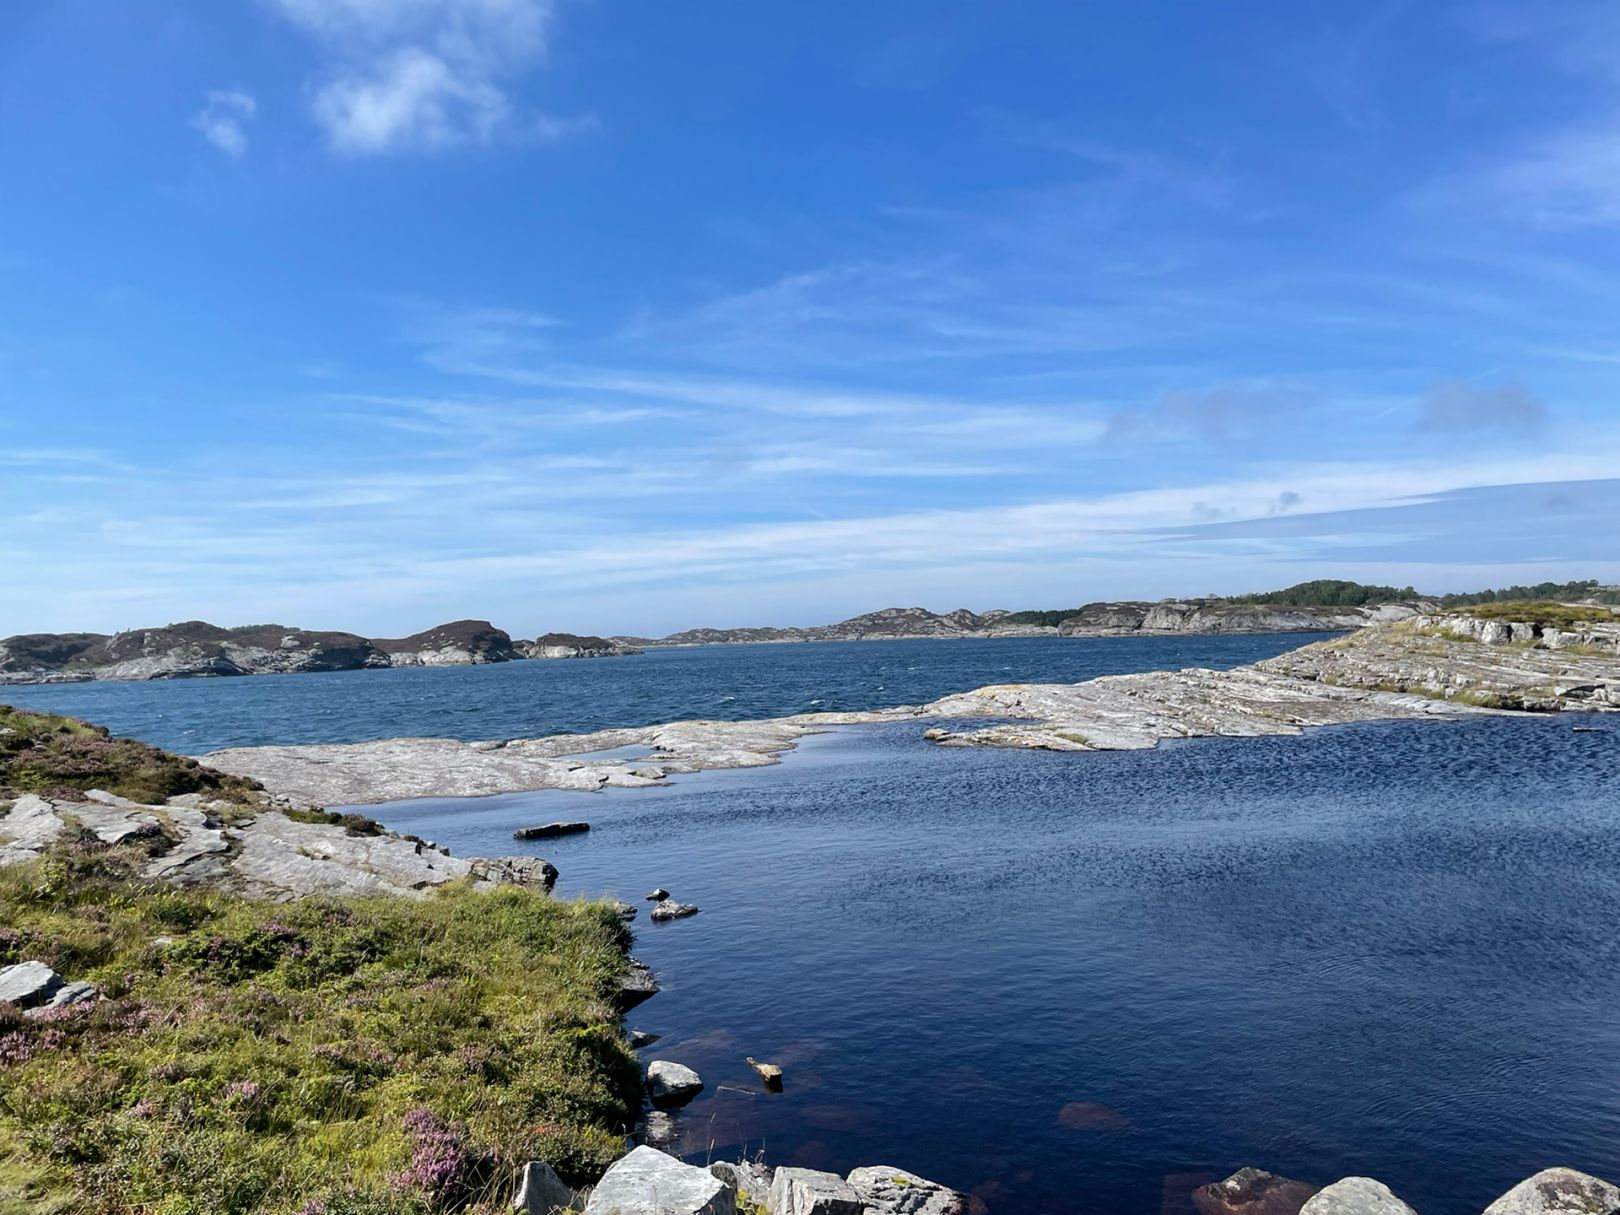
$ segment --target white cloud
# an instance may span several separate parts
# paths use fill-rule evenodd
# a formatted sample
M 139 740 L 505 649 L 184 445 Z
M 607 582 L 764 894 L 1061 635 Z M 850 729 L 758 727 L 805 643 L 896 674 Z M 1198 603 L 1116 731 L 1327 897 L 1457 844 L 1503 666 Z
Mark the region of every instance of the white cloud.
M 245 92 L 230 90 L 210 90 L 207 95 L 207 105 L 191 119 L 191 126 L 222 151 L 233 157 L 240 157 L 246 153 L 248 141 L 243 125 L 255 116 L 257 108 L 255 99 Z
M 594 117 L 568 118 L 525 113 L 508 92 L 510 82 L 543 58 L 554 14 L 550 0 L 270 0 L 274 7 L 315 42 L 328 61 L 325 79 L 312 91 L 312 112 L 334 150 L 354 155 L 436 150 L 508 139 L 556 140 L 595 126 Z

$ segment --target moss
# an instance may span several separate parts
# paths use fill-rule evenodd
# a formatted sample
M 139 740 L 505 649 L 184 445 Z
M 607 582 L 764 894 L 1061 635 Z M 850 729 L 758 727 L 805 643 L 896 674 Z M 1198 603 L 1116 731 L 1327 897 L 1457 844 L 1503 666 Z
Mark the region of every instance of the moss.
M 143 884 L 133 877 L 145 852 L 80 836 L 58 845 L 39 861 L 0 871 L 0 961 L 39 957 L 70 979 L 94 982 L 108 999 L 43 1019 L 0 1010 L 0 1215 L 13 1211 L 196 1213 L 402 1215 L 499 1210 L 522 1160 L 547 1158 L 574 1184 L 592 1179 L 620 1154 L 640 1101 L 640 1072 L 620 1032 L 612 1000 L 626 967 L 627 931 L 609 906 L 560 902 L 515 886 L 482 892 L 455 885 L 429 898 L 313 899 L 274 905 L 207 890 Z
M 259 805 L 263 789 L 254 781 L 214 771 L 187 757 L 175 755 L 136 740 L 113 737 L 107 729 L 68 717 L 0 706 L 0 800 L 30 793 L 68 798 L 94 788 L 145 803 L 160 803 L 174 796 L 198 792 L 245 808 Z
M 386 831 L 382 824 L 364 815 L 353 812 L 342 813 L 314 808 L 283 810 L 285 816 L 299 822 L 320 825 L 344 826 L 347 835 L 358 836 L 376 836 Z
M 1054 730 L 1052 732 L 1056 737 L 1075 744 L 1083 746 L 1090 746 L 1088 736 L 1078 732 L 1062 731 Z

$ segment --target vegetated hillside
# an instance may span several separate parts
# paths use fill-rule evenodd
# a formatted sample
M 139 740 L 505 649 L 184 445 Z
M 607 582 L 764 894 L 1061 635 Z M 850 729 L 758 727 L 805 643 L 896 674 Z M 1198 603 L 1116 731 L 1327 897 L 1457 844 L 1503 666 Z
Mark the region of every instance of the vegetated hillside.
M 1527 586 L 1512 586 L 1463 594 L 1452 594 L 1439 597 L 1443 607 L 1454 607 L 1501 602 L 1554 601 L 1587 601 L 1608 604 L 1620 604 L 1620 587 L 1604 586 L 1594 579 L 1562 583 L 1544 582 Z
M 461 620 L 451 622 L 402 639 L 374 639 L 371 644 L 380 651 L 389 655 L 449 650 L 465 652 L 485 661 L 507 661 L 516 656 L 512 637 L 486 620 Z
M 641 1101 L 640 1071 L 619 1027 L 614 1001 L 627 968 L 628 931 L 610 905 L 560 902 L 515 884 L 479 891 L 455 882 L 426 897 L 306 898 L 281 903 L 247 899 L 203 885 L 176 886 L 142 878 L 142 869 L 176 843 L 163 823 L 113 844 L 71 823 L 37 858 L 0 868 L 0 966 L 41 961 L 68 982 L 92 984 L 97 998 L 31 1012 L 0 1002 L 0 1212 L 195 1215 L 428 1215 L 505 1210 L 521 1162 L 546 1158 L 571 1182 L 591 1181 L 620 1153 Z M 0 708 L 0 842 L 18 795 L 66 782 L 147 798 L 166 792 L 258 793 L 254 785 L 71 719 Z
M 105 728 L 70 718 L 0 705 L 0 799 L 11 799 L 28 793 L 65 797 L 95 789 L 144 803 L 155 803 L 192 792 L 246 805 L 257 803 L 259 786 L 251 780 L 216 772 L 187 757 L 178 756 L 134 739 L 112 737 Z

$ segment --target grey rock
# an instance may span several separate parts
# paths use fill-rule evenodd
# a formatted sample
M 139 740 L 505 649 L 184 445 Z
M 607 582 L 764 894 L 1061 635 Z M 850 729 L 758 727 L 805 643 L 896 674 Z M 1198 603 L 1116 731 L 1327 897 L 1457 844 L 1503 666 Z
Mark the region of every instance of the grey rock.
M 809 1169 L 785 1167 L 776 1169 L 771 1185 L 768 1204 L 771 1215 L 864 1215 L 865 1203 L 850 1184 L 836 1174 Z
M 656 922 L 664 922 L 680 918 L 684 918 L 697 914 L 699 909 L 696 905 L 676 902 L 668 899 L 664 899 L 657 903 L 650 911 L 650 918 Z
M 559 1178 L 548 1162 L 531 1160 L 525 1164 L 520 1177 L 519 1188 L 513 1202 L 513 1209 L 531 1215 L 547 1215 L 575 1209 L 576 1193 Z
M 85 980 L 71 983 L 65 983 L 55 991 L 45 1003 L 27 1010 L 25 1015 L 34 1016 L 56 1009 L 93 1001 L 100 997 L 99 991 Z
M 628 1042 L 632 1049 L 642 1049 L 655 1043 L 661 1039 L 662 1035 L 650 1033 L 635 1029 L 629 1029 L 627 1033 Z
M 854 1170 L 848 1177 L 848 1183 L 865 1205 L 866 1215 L 966 1215 L 968 1204 L 965 1195 L 906 1171 L 888 1166 L 872 1166 Z
M 5 967 L 0 973 L 0 1003 L 9 1003 L 25 1009 L 44 1004 L 63 986 L 63 980 L 52 968 L 37 960 L 30 960 Z
M 494 858 L 473 858 L 470 862 L 474 876 L 498 883 L 507 882 L 550 892 L 559 876 L 558 868 L 546 860 L 536 857 L 503 856 Z
M 657 902 L 667 900 L 670 896 L 668 891 L 660 886 L 644 896 L 645 900 Z
M 1415 1215 L 1413 1209 L 1399 1199 L 1382 1183 L 1366 1177 L 1349 1177 L 1329 1185 L 1310 1198 L 1300 1209 L 1300 1215 Z
M 1318 1191 L 1318 1187 L 1247 1166 L 1223 1180 L 1193 1190 L 1192 1201 L 1200 1215 L 1298 1215 L 1304 1204 Z
M 650 1146 L 638 1146 L 610 1167 L 593 1191 L 585 1209 L 585 1215 L 735 1215 L 736 1208 L 733 1193 L 722 1181 L 703 1169 L 688 1165 Z
M 629 961 L 629 970 L 621 983 L 615 1004 L 621 1014 L 640 1004 L 658 993 L 662 989 L 651 968 L 638 959 L 631 957 Z
M 550 838 L 587 832 L 591 829 L 587 822 L 555 822 L 548 824 L 531 827 L 521 828 L 514 832 L 513 839 L 523 841 Z
M 709 1166 L 710 1173 L 722 1181 L 740 1198 L 755 1206 L 764 1206 L 769 1199 L 770 1179 L 769 1171 L 762 1166 L 746 1161 L 734 1162 L 716 1162 Z
M 654 1104 L 666 1106 L 685 1104 L 698 1094 L 704 1087 L 704 1083 L 695 1071 L 681 1064 L 665 1060 L 654 1060 L 647 1065 L 646 1086 Z
M 1587 1174 L 1568 1168 L 1556 1167 L 1543 1170 L 1517 1185 L 1486 1208 L 1485 1215 L 1617 1215 L 1620 1211 L 1620 1188 Z

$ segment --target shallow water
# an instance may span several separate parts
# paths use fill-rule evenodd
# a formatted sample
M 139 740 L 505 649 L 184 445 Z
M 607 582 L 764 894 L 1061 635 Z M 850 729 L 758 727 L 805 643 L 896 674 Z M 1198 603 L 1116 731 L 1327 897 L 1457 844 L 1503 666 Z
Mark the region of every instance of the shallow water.
M 412 668 L 159 682 L 0 686 L 0 702 L 74 715 L 183 753 L 198 754 L 223 747 L 281 743 L 347 742 L 403 736 L 451 737 L 467 740 L 539 736 L 687 719 L 751 719 L 814 711 L 862 710 L 918 703 L 998 682 L 1077 682 L 1097 675 L 1192 666 L 1225 668 L 1260 660 L 1329 635 L 1298 633 L 1248 636 L 990 639 L 694 647 L 603 659 L 529 661 L 469 667 Z
M 470 853 L 538 851 L 562 868 L 560 891 L 639 897 L 657 884 L 703 907 L 696 918 L 658 927 L 638 918 L 637 952 L 657 968 L 666 989 L 628 1019 L 665 1039 L 645 1053 L 694 1065 L 710 1086 L 681 1116 L 683 1150 L 701 1159 L 765 1150 L 772 1161 L 838 1169 L 876 1162 L 902 1166 L 982 1195 L 994 1212 L 1184 1211 L 1190 1187 L 1248 1163 L 1322 1183 L 1353 1172 L 1378 1176 L 1426 1215 L 1471 1213 L 1532 1171 L 1558 1162 L 1620 1178 L 1620 732 L 1574 734 L 1568 717 L 1381 724 L 1327 729 L 1294 739 L 1198 740 L 1151 752 L 1078 755 L 932 748 L 916 723 L 854 728 L 812 739 L 777 768 L 696 775 L 665 789 L 533 794 L 373 807 L 386 822 Z M 557 818 L 587 818 L 590 834 L 531 846 L 511 842 L 514 827 Z M 786 1067 L 786 1091 L 764 1095 L 743 1059 L 750 1054 Z

